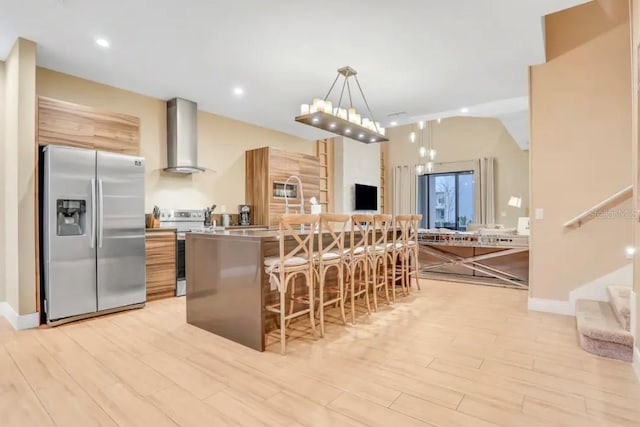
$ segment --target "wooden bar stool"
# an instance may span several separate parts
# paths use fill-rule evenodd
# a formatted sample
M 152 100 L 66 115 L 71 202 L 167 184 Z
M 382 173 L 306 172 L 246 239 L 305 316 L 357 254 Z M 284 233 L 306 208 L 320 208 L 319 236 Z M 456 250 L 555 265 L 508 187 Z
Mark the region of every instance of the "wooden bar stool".
M 317 281 L 317 296 L 320 325 L 320 335 L 324 338 L 324 308 L 338 302 L 343 322 L 346 326 L 346 320 L 344 304 L 345 288 L 344 272 L 345 268 L 344 261 L 346 257 L 344 245 L 344 239 L 350 219 L 349 215 L 327 214 L 321 214 L 319 219 L 318 250 L 314 255 L 313 260 L 314 270 Z M 337 274 L 337 282 L 329 285 L 326 280 L 327 274 L 331 269 L 335 269 Z
M 373 293 L 374 310 L 378 311 L 378 292 L 383 289 L 387 304 L 390 304 L 387 276 L 387 259 L 386 255 L 388 239 L 392 218 L 392 215 L 381 214 L 377 214 L 373 216 L 372 244 L 368 252 L 370 269 L 371 285 Z
M 405 259 L 407 255 L 408 247 L 408 235 L 411 222 L 411 215 L 399 215 L 394 218 L 392 237 L 392 242 L 387 244 L 387 261 L 391 268 L 387 276 L 392 288 L 392 301 L 395 302 L 396 298 L 396 288 L 399 283 L 404 296 L 408 294 L 405 268 Z
M 368 255 L 370 244 L 372 237 L 373 219 L 373 215 L 351 215 L 351 224 L 350 247 L 345 250 L 346 257 L 345 262 L 347 269 L 349 280 L 347 290 L 350 295 L 351 306 L 352 324 L 355 324 L 355 298 L 364 295 L 367 312 L 369 315 L 371 311 L 369 296 L 369 276 L 370 272 Z
M 418 236 L 419 224 L 421 221 L 423 216 L 420 214 L 413 214 L 411 217 L 411 223 L 408 230 L 407 248 L 408 247 L 406 263 L 407 287 L 408 291 L 412 286 L 411 277 L 415 278 L 416 288 L 421 291 L 419 280 L 419 251 Z
M 290 214 L 283 214 L 279 222 L 279 256 L 265 258 L 264 262 L 265 270 L 269 275 L 270 281 L 275 284 L 279 292 L 279 303 L 265 306 L 266 310 L 279 315 L 281 348 L 281 353 L 285 354 L 286 344 L 286 328 L 289 320 L 309 313 L 310 324 L 315 338 L 316 330 L 314 315 L 313 267 L 310 261 L 313 255 L 314 231 L 318 222 L 318 215 Z M 306 294 L 295 296 L 295 282 L 298 277 L 302 278 L 307 287 Z M 287 235 L 293 239 L 293 248 L 285 243 Z M 295 311 L 296 303 L 308 307 Z M 289 309 L 287 314 L 287 303 L 289 303 Z M 301 230 L 306 231 L 306 235 Z

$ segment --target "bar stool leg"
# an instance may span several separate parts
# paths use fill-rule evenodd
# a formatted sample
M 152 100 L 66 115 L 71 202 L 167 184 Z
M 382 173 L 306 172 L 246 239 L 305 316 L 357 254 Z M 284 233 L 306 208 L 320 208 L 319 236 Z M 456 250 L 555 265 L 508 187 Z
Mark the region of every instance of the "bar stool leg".
M 324 321 L 324 282 L 326 275 L 326 270 L 327 268 L 323 266 L 320 270 L 320 274 L 318 287 L 319 297 L 319 310 L 320 332 L 320 336 L 323 337 L 325 336 Z
M 351 293 L 351 309 L 352 321 L 352 325 L 355 325 L 355 287 L 356 275 L 357 263 L 353 263 L 352 266 L 350 285 Z
M 285 355 L 286 343 L 286 332 L 285 334 L 286 326 L 286 313 L 285 309 L 286 303 L 286 278 L 285 283 L 281 283 L 280 290 L 280 324 L 281 354 Z
M 384 282 L 385 297 L 386 299 L 387 304 L 390 305 L 391 303 L 389 296 L 388 281 L 387 279 L 388 277 L 387 259 L 385 255 L 380 258 L 380 259 L 383 275 L 382 275 Z
M 377 296 L 378 280 L 378 258 L 374 256 L 372 259 L 373 260 L 372 265 L 373 268 L 371 269 L 372 275 L 373 293 L 374 311 L 377 312 L 378 310 Z
M 308 289 L 309 307 L 310 321 L 313 334 L 314 338 L 318 337 L 317 336 L 317 331 L 315 321 L 315 313 L 314 306 L 315 294 L 314 287 L 313 274 L 310 269 L 309 271 L 303 273 L 307 280 Z
M 341 264 L 337 266 L 338 272 L 339 289 L 340 297 L 340 307 L 342 319 L 344 324 L 346 325 L 346 318 L 344 304 L 344 267 L 341 262 Z

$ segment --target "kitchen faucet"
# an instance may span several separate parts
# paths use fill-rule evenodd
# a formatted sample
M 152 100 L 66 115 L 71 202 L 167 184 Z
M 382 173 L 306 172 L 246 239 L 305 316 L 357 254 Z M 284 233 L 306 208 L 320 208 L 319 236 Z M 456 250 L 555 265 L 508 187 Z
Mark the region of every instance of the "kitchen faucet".
M 284 184 L 285 211 L 285 213 L 289 213 L 289 207 L 299 207 L 300 209 L 299 213 L 304 215 L 304 205 L 303 186 L 302 182 L 299 176 L 293 175 L 287 178 Z M 287 186 L 292 179 L 296 179 L 299 186 L 300 196 L 300 204 L 290 205 L 287 195 Z

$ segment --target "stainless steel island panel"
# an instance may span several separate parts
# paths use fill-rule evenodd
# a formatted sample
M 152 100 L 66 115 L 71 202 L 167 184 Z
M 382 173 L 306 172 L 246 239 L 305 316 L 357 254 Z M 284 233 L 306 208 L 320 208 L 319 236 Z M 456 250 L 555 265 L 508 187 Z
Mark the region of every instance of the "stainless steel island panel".
M 187 279 L 186 302 L 188 323 L 259 351 L 264 351 L 265 347 L 263 316 L 263 298 L 262 289 L 263 259 L 261 238 L 252 238 L 246 235 L 235 235 L 227 233 L 205 235 L 188 233 L 186 239 L 186 271 Z

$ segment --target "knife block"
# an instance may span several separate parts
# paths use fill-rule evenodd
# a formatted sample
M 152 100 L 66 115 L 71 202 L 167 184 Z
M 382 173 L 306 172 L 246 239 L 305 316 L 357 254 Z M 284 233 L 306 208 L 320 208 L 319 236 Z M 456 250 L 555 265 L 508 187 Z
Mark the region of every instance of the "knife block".
M 149 228 L 158 228 L 160 227 L 160 223 L 159 219 L 157 219 L 151 214 L 146 214 L 146 227 Z

